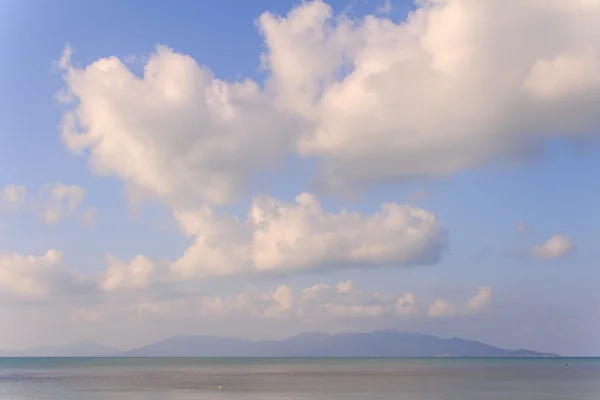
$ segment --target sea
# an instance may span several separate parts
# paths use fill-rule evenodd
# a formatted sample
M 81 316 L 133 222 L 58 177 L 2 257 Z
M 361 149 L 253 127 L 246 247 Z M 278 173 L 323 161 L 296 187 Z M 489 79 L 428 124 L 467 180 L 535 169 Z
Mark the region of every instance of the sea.
M 600 400 L 600 359 L 585 358 L 525 358 L 515 359 L 497 358 L 371 359 L 351 359 L 195 358 L 5 358 L 0 360 L 0 400 L 118 400 L 265 399 L 316 399 L 475 400 Z

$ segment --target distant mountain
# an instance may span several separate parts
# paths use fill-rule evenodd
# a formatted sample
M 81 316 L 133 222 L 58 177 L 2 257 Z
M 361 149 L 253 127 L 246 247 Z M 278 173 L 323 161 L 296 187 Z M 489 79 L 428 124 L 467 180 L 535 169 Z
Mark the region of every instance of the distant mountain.
M 104 346 L 94 342 L 88 341 L 82 341 L 77 343 L 61 346 L 55 346 L 35 347 L 19 350 L 14 350 L 0 351 L 0 357 L 102 357 L 115 355 L 121 351 L 119 350 Z
M 209 336 L 196 336 L 174 337 L 162 340 L 156 343 L 118 354 L 121 357 L 378 357 L 552 357 L 558 357 L 558 355 L 527 350 L 506 350 L 474 341 L 456 338 L 444 339 L 436 336 L 390 330 L 365 333 L 346 333 L 331 335 L 318 332 L 302 334 L 288 339 L 276 341 L 254 341 L 236 338 L 221 338 Z

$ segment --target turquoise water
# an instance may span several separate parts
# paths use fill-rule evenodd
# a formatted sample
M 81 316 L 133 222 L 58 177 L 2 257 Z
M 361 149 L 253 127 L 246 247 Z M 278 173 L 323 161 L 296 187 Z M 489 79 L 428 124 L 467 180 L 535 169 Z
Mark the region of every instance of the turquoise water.
M 28 359 L 0 359 L 0 400 L 89 400 L 118 399 L 127 400 L 252 399 L 334 399 L 466 400 L 600 400 L 600 359 L 382 359 L 122 359 L 118 358 L 90 359 L 69 359 L 32 358 Z

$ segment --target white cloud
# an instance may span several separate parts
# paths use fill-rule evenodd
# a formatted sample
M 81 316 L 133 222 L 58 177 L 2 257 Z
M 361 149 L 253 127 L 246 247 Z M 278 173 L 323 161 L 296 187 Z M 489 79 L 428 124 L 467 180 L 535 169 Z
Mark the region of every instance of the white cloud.
M 491 303 L 493 294 L 493 290 L 492 286 L 488 285 L 479 287 L 477 292 L 474 296 L 469 299 L 467 303 L 467 307 L 468 311 L 473 312 L 478 312 L 484 310 L 489 307 Z
M 79 185 L 68 185 L 60 183 L 50 183 L 43 186 L 38 190 L 38 195 L 34 200 L 37 204 L 37 209 L 43 221 L 48 224 L 55 224 L 65 217 L 72 217 L 83 201 L 84 195 L 84 191 Z M 3 209 L 10 212 L 16 212 L 24 209 L 28 201 L 26 187 L 21 185 L 11 185 L 3 187 L 0 197 L 0 204 Z M 95 225 L 98 213 L 96 208 L 92 207 L 87 207 L 81 216 L 81 220 L 84 226 L 91 227 Z
M 526 89 L 533 95 L 541 100 L 553 100 L 563 98 L 579 92 L 591 91 L 592 92 L 600 90 L 600 60 L 598 56 L 598 49 L 589 45 L 584 48 L 574 53 L 566 53 L 558 54 L 550 60 L 545 59 L 537 61 L 533 66 L 531 71 L 524 83 Z
M 535 246 L 531 249 L 530 253 L 533 257 L 543 259 L 554 259 L 561 258 L 569 254 L 575 249 L 571 239 L 568 235 L 554 235 L 547 240 L 544 244 Z
M 84 190 L 80 187 L 76 185 L 68 185 L 61 183 L 55 183 L 57 184 L 47 185 L 42 189 L 41 194 L 43 204 L 42 219 L 48 224 L 54 224 L 60 221 L 65 216 L 72 216 L 82 201 L 84 196 Z
M 244 316 L 250 318 L 265 317 L 269 309 L 277 308 L 277 304 L 270 300 L 269 294 L 263 293 L 253 289 L 252 291 L 242 292 L 230 297 L 214 296 L 210 296 L 202 297 L 200 311 L 201 315 L 206 316 Z M 270 312 L 269 316 L 273 318 L 282 314 Z
M 190 291 L 163 291 L 164 287 L 142 291 L 106 292 L 93 296 L 68 298 L 68 302 L 48 302 L 48 306 L 57 305 L 52 318 L 83 327 L 87 326 L 95 330 L 98 326 L 116 333 L 144 326 L 151 330 L 157 329 L 155 340 L 178 334 L 189 334 L 206 330 L 206 325 L 224 327 L 218 331 L 220 335 L 231 335 L 231 329 L 243 330 L 247 327 L 256 328 L 265 335 L 270 326 L 278 330 L 290 328 L 289 334 L 316 329 L 346 330 L 351 326 L 358 329 L 381 327 L 412 327 L 425 326 L 440 315 L 428 313 L 430 306 L 436 304 L 425 298 L 417 298 L 413 293 L 381 292 L 363 289 L 351 280 L 335 284 L 316 284 L 309 287 L 281 285 L 263 287 L 249 286 L 235 290 L 209 285 L 189 286 Z M 474 319 L 482 309 L 476 312 L 452 305 L 455 317 L 468 316 Z M 270 332 L 278 337 L 282 333 Z
M 175 291 L 167 295 L 159 291 L 126 291 L 119 294 L 110 291 L 106 292 L 102 303 L 78 308 L 72 312 L 71 319 L 80 321 L 97 322 L 119 319 L 144 319 L 167 316 L 171 318 L 195 318 L 199 316 L 218 318 L 239 318 L 285 320 L 294 320 L 300 322 L 320 322 L 324 323 L 337 320 L 349 320 L 366 318 L 385 317 L 402 319 L 426 317 L 421 312 L 427 309 L 425 302 L 418 302 L 413 293 L 396 294 L 362 290 L 350 280 L 333 285 L 325 284 L 316 284 L 305 289 L 282 285 L 267 290 L 252 286 L 228 295 L 220 294 L 211 294 L 197 287 L 190 292 L 182 291 Z M 128 289 L 144 287 L 132 285 Z
M 488 285 L 478 287 L 477 293 L 467 300 L 467 301 L 464 305 L 460 304 L 458 305 L 444 298 L 437 298 L 430 306 L 428 310 L 428 316 L 436 318 L 446 318 L 460 316 L 474 315 L 483 312 L 488 309 L 491 304 L 493 296 L 493 287 Z
M 275 290 L 264 292 L 257 290 L 247 290 L 229 297 L 213 296 L 203 297 L 201 301 L 203 315 L 233 315 L 260 318 L 287 319 L 293 318 L 308 321 L 320 321 L 385 316 L 404 318 L 418 316 L 418 311 L 413 293 L 407 293 L 402 296 L 395 294 L 382 294 L 375 292 L 367 292 L 356 288 L 350 280 L 336 285 L 327 285 L 319 284 L 297 291 L 286 285 L 279 286 Z
M 26 203 L 26 199 L 27 193 L 25 186 L 15 185 L 11 185 L 3 187 L 1 195 L 1 201 L 3 209 L 10 212 L 16 212 L 22 209 Z
M 97 174 L 118 176 L 139 192 L 154 196 L 172 205 L 187 206 L 205 202 L 223 204 L 236 198 L 244 188 L 250 173 L 283 160 L 291 135 L 297 129 L 293 118 L 288 118 L 283 110 L 276 109 L 273 100 L 264 94 L 256 83 L 248 79 L 240 82 L 232 83 L 216 79 L 207 67 L 199 65 L 190 57 L 176 53 L 164 46 L 158 46 L 146 64 L 142 78 L 136 76 L 116 57 L 100 59 L 83 69 L 77 69 L 70 65 L 70 48 L 66 49 L 61 62 L 67 91 L 73 100 L 72 108 L 64 114 L 61 135 L 68 148 L 75 152 L 85 151 L 89 154 L 91 167 Z
M 541 147 L 546 138 L 597 134 L 600 117 L 593 106 L 600 98 L 600 27 L 595 18 L 600 12 L 600 2 L 574 3 L 570 0 L 556 0 L 530 5 L 529 0 L 454 0 L 418 2 L 417 10 L 400 24 L 372 16 L 350 21 L 347 16 L 334 16 L 330 7 L 320 1 L 303 3 L 283 18 L 266 13 L 259 20 L 268 48 L 262 59 L 272 73 L 270 84 L 283 104 L 313 123 L 314 129 L 301 137 L 297 147 L 301 155 L 315 156 L 321 163 L 323 180 L 331 187 L 338 188 L 382 181 L 444 176 L 494 160 L 526 156 Z
M 349 280 L 345 282 L 341 282 L 336 285 L 337 289 L 340 294 L 343 294 L 351 292 L 354 288 L 353 282 Z
M 72 289 L 79 282 L 79 278 L 71 271 L 64 266 L 62 254 L 55 250 L 50 250 L 41 256 L 0 253 L 0 294 L 26 299 L 40 299 Z
M 416 302 L 415 297 L 412 293 L 406 293 L 396 301 L 396 310 L 398 315 L 405 316 L 410 316 L 416 314 L 419 310 Z
M 294 311 L 296 301 L 293 289 L 286 285 L 282 285 L 272 292 L 267 295 L 266 298 L 274 302 L 275 304 L 268 308 L 266 312 L 266 316 L 271 317 L 279 317 L 290 313 Z
M 242 316 L 257 318 L 298 319 L 308 322 L 329 321 L 329 320 L 384 317 L 393 318 L 446 318 L 460 316 L 474 316 L 484 311 L 489 307 L 492 297 L 492 286 L 479 286 L 477 293 L 463 305 L 457 305 L 445 299 L 437 298 L 429 305 L 424 301 L 419 302 L 413 293 L 401 294 L 372 292 L 359 289 L 350 280 L 336 285 L 316 284 L 308 288 L 296 290 L 284 284 L 271 291 L 262 291 L 255 289 L 247 290 L 228 297 L 216 296 L 201 296 L 201 311 L 203 315 Z
M 157 280 L 162 269 L 157 266 L 155 262 L 142 255 L 135 256 L 129 263 L 123 261 L 112 255 L 107 255 L 108 266 L 101 278 L 99 284 L 101 289 L 105 291 L 111 291 L 120 288 L 144 288 L 150 285 Z
M 390 293 L 385 294 L 362 290 L 356 287 L 353 282 L 349 281 L 341 282 L 334 286 L 318 284 L 302 290 L 297 299 L 298 308 L 297 312 L 299 316 L 309 321 L 326 320 L 331 318 L 336 319 L 375 317 L 383 316 L 403 318 L 418 316 L 419 307 L 412 292 L 401 295 Z
M 64 143 L 74 152 L 87 151 L 92 169 L 99 174 L 117 176 L 138 191 L 178 206 L 194 208 L 203 203 L 222 204 L 232 200 L 243 191 L 250 174 L 279 163 L 288 151 L 315 158 L 320 166 L 321 180 L 330 188 L 349 188 L 376 183 L 427 177 L 439 177 L 501 159 L 523 159 L 542 149 L 545 140 L 554 137 L 579 137 L 598 133 L 600 118 L 593 105 L 600 99 L 600 26 L 595 18 L 600 12 L 598 1 L 550 0 L 531 7 L 529 0 L 420 0 L 415 11 L 399 23 L 372 15 L 353 20 L 346 15 L 335 16 L 330 6 L 319 0 L 300 3 L 283 18 L 266 12 L 257 21 L 267 47 L 261 62 L 270 74 L 262 88 L 254 81 L 228 82 L 215 78 L 209 68 L 164 46 L 158 46 L 145 65 L 143 77 L 136 76 L 116 56 L 100 59 L 82 69 L 71 66 L 69 47 L 60 60 L 71 107 L 65 113 L 62 128 Z
M 428 310 L 428 316 L 433 317 L 441 317 L 439 318 L 453 317 L 457 312 L 457 307 L 451 302 L 441 298 L 437 298 L 433 303 Z
M 173 213 L 182 230 L 193 241 L 181 257 L 171 262 L 157 262 L 140 255 L 128 262 L 109 255 L 107 268 L 99 286 L 106 291 L 133 287 L 142 288 L 157 282 L 174 281 L 256 273 L 285 273 L 354 267 L 358 268 L 401 267 L 435 264 L 441 257 L 448 244 L 448 235 L 434 214 L 419 208 L 388 203 L 372 214 L 343 211 L 332 213 L 324 210 L 316 197 L 305 193 L 296 197 L 296 203 L 285 203 L 267 196 L 256 197 L 249 210 L 248 219 L 244 222 L 230 215 L 220 214 L 210 207 L 192 211 L 180 210 Z M 349 291 L 353 287 L 341 285 L 339 291 Z
M 370 215 L 344 211 L 333 213 L 324 211 L 316 197 L 305 193 L 296 197 L 296 203 L 285 203 L 266 196 L 255 198 L 249 212 L 248 220 L 243 222 L 230 216 L 220 216 L 207 207 L 199 211 L 179 211 L 175 215 L 185 233 L 196 240 L 171 267 L 181 277 L 202 277 L 214 275 L 227 275 L 254 272 L 287 272 L 353 266 L 366 268 L 384 266 L 397 267 L 437 263 L 447 245 L 447 233 L 434 214 L 422 209 L 390 203 L 382 205 L 379 211 Z
M 257 23 L 266 45 L 260 61 L 269 74 L 263 87 L 253 81 L 228 82 L 215 78 L 209 68 L 160 45 L 145 63 L 143 75 L 138 77 L 116 57 L 102 58 L 81 69 L 70 64 L 71 50 L 67 47 L 59 63 L 64 72 L 66 109 L 62 126 L 62 138 L 70 150 L 87 154 L 91 168 L 98 174 L 117 176 L 138 196 L 152 196 L 172 207 L 176 218 L 194 243 L 169 267 L 179 278 L 264 272 L 304 271 L 345 266 L 403 266 L 436 263 L 445 247 L 447 237 L 432 213 L 416 208 L 387 203 L 374 215 L 325 212 L 314 197 L 303 193 L 293 205 L 267 197 L 255 197 L 248 220 L 221 215 L 209 206 L 226 204 L 242 194 L 251 175 L 264 168 L 272 168 L 290 153 L 314 158 L 320 167 L 320 179 L 330 188 L 354 188 L 379 182 L 444 176 L 491 161 L 525 157 L 538 150 L 549 137 L 576 137 L 594 134 L 600 126 L 600 117 L 591 106 L 600 98 L 599 65 L 600 27 L 594 17 L 600 10 L 599 2 L 554 0 L 529 8 L 527 0 L 508 0 L 502 4 L 491 0 L 425 0 L 401 23 L 374 16 L 352 20 L 346 15 L 335 15 L 328 5 L 319 0 L 300 4 L 283 17 L 264 12 Z M 125 265 L 111 271 L 111 288 L 137 281 Z M 61 209 L 51 208 L 44 215 L 50 223 L 61 218 Z M 536 257 L 551 257 L 546 245 L 531 250 Z

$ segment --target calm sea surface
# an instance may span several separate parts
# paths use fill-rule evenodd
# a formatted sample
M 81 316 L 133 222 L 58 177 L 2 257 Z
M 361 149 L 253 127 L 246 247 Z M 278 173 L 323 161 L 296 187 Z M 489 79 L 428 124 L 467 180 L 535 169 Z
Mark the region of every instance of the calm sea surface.
M 246 399 L 332 399 L 466 400 L 600 400 L 600 359 L 259 359 L 0 359 L 0 400 L 93 400 L 114 399 L 131 400 Z

